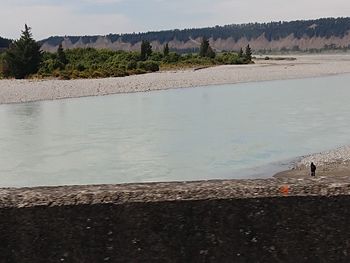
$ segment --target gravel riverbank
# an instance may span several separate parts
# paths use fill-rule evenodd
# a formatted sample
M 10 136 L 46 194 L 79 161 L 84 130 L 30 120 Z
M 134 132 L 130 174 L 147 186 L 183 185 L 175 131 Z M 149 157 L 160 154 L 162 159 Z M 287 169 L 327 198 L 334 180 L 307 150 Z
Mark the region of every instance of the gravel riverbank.
M 182 88 L 221 84 L 229 84 L 245 82 L 275 80 L 299 78 L 314 77 L 337 74 L 350 73 L 350 55 L 305 55 L 303 56 L 296 56 L 297 60 L 257 60 L 256 64 L 248 65 L 232 65 L 220 66 L 196 70 L 190 69 L 186 70 L 168 71 L 118 78 L 94 79 L 64 80 L 0 80 L 0 104 L 26 102 L 44 100 L 53 100 L 57 99 L 104 95 L 121 93 L 140 92 L 177 88 Z
M 317 167 L 316 173 L 317 177 L 342 177 L 350 175 L 350 146 L 344 146 L 333 150 L 313 154 L 303 157 L 300 161 L 296 162 L 295 166 L 293 169 L 279 173 L 274 176 L 277 178 L 304 178 L 310 176 L 310 165 L 312 161 Z

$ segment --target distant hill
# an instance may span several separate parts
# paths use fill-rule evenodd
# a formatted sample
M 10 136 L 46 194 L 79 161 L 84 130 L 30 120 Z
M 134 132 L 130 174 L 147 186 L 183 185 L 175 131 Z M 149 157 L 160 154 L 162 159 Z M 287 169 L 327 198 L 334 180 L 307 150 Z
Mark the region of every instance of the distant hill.
M 249 43 L 254 50 L 302 50 L 350 48 L 350 18 L 324 18 L 315 20 L 304 20 L 285 22 L 237 24 L 196 29 L 172 30 L 142 33 L 124 34 L 111 34 L 104 36 L 67 36 L 63 37 L 57 36 L 46 39 L 41 41 L 43 50 L 50 51 L 55 51 L 60 43 L 66 48 L 86 47 L 103 48 L 118 50 L 139 50 L 140 46 L 142 40 L 148 40 L 156 50 L 161 50 L 164 44 L 168 42 L 171 49 L 181 51 L 193 51 L 198 50 L 202 36 L 203 37 L 209 38 L 212 46 L 217 50 L 238 50 Z
M 11 42 L 11 40 L 0 37 L 0 50 L 8 48 Z

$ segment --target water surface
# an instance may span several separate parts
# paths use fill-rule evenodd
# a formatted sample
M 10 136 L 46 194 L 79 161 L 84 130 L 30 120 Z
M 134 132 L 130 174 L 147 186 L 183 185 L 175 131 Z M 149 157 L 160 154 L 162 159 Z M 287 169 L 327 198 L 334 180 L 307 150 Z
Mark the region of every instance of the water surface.
M 118 183 L 131 182 L 174 181 L 214 179 L 268 177 L 281 168 L 280 163 L 298 156 L 333 148 L 337 146 L 350 143 L 350 103 L 349 74 L 329 77 L 216 86 L 140 93 L 6 105 L 0 105 L 0 186 L 27 186 L 50 185 Z

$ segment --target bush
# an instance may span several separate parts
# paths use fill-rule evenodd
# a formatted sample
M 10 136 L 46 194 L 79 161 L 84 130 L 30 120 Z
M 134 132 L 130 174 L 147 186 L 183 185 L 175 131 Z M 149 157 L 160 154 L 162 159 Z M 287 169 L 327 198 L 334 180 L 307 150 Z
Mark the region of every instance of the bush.
M 179 61 L 181 57 L 180 55 L 174 52 L 170 52 L 168 56 L 163 59 L 164 62 L 167 63 L 175 63 Z
M 71 78 L 71 76 L 69 72 L 65 70 L 61 71 L 60 74 L 59 79 L 66 80 L 72 79 Z
M 137 61 L 133 60 L 129 61 L 126 67 L 127 70 L 133 70 L 137 68 Z
M 232 52 L 227 52 L 220 54 L 216 59 L 219 63 L 228 64 L 243 64 L 243 60 L 245 60 L 237 54 Z
M 85 65 L 81 64 L 83 63 L 78 63 L 75 68 L 79 71 L 84 71 L 86 69 Z
M 137 75 L 142 74 L 148 73 L 144 70 L 139 68 L 134 71 L 132 72 Z
M 113 69 L 115 70 L 111 71 L 108 77 L 124 77 L 129 75 L 125 70 L 119 69 Z
M 138 61 L 137 68 L 142 69 L 148 72 L 154 72 L 159 71 L 159 64 L 157 62 L 153 61 L 140 61 L 139 63 Z
M 39 71 L 38 69 L 38 74 L 50 74 L 54 72 L 54 70 L 59 69 L 63 69 L 64 67 L 64 65 L 56 59 L 48 58 L 50 59 L 45 60 L 40 66 Z
M 160 64 L 165 68 L 190 67 L 194 67 L 207 66 L 219 64 L 246 64 L 244 57 L 239 57 L 236 53 L 232 52 L 219 53 L 215 58 L 205 57 L 201 57 L 197 54 L 187 53 L 189 54 L 180 55 L 174 52 L 170 52 L 165 58 L 162 53 L 156 52 L 152 52 L 148 60 L 142 62 L 140 52 L 128 52 L 122 51 L 100 50 L 89 48 L 79 48 L 64 51 L 67 60 L 66 64 L 62 64 L 58 59 L 57 53 L 43 53 L 43 59 L 38 74 L 39 77 L 59 77 L 60 79 L 83 78 L 94 78 L 117 77 L 122 77 L 135 74 L 143 74 L 149 72 L 154 72 L 159 71 Z M 0 71 L 5 71 L 3 67 L 0 66 Z M 4 73 L 0 74 L 4 76 Z M 1 63 L 1 54 L 0 61 Z
M 154 61 L 158 61 L 158 62 L 162 61 L 163 58 L 163 54 L 158 52 L 153 52 L 150 57 L 149 59 Z

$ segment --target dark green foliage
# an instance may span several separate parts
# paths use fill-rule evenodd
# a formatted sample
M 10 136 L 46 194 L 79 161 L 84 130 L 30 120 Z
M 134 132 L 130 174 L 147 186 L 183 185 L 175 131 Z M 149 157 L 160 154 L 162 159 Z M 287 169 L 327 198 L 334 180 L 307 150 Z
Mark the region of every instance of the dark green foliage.
M 241 47 L 240 50 L 238 54 L 238 57 L 243 58 L 244 54 L 243 50 Z
M 4 38 L 0 37 L 0 51 L 3 49 L 7 49 L 10 45 L 12 41 L 13 40 L 11 40 Z
M 142 61 L 140 53 L 138 52 L 113 51 L 109 50 L 99 50 L 92 48 L 78 48 L 74 49 L 62 50 L 58 49 L 56 53 L 43 53 L 43 62 L 38 73 L 38 77 L 58 77 L 63 79 L 80 78 L 93 78 L 116 77 L 121 77 L 136 74 L 158 71 L 161 60 L 162 62 L 163 54 L 155 52 L 151 55 L 149 60 Z M 66 61 L 65 65 L 62 62 L 63 53 L 64 54 Z M 58 53 L 62 52 L 60 56 Z
M 216 58 L 216 60 L 220 62 L 220 64 L 225 64 L 229 65 L 238 64 L 246 64 L 246 62 L 243 57 L 240 57 L 239 54 L 238 54 L 231 52 L 226 52 L 219 54 Z
M 244 56 L 246 61 L 248 62 L 252 61 L 252 51 L 249 45 L 249 43 L 246 47 L 245 51 L 245 55 Z
M 159 64 L 157 62 L 153 61 L 139 61 L 137 67 L 140 69 L 142 69 L 146 71 L 147 72 L 154 72 L 159 71 Z
M 212 49 L 210 45 L 209 40 L 204 37 L 203 36 L 202 41 L 200 46 L 200 50 L 199 53 L 200 57 L 206 57 L 213 58 L 215 57 L 215 53 Z
M 6 65 L 4 61 L 4 57 L 5 53 L 0 53 L 0 79 L 4 77 L 9 75 L 8 72 L 8 70 Z
M 129 70 L 135 70 L 137 67 L 137 61 L 136 60 L 132 60 L 128 62 L 126 69 Z
M 165 57 L 164 60 L 165 63 L 176 63 L 180 60 L 181 56 L 175 52 L 171 52 L 168 54 L 169 55 Z
M 163 53 L 164 57 L 168 56 L 170 51 L 169 46 L 169 45 L 170 44 L 166 43 L 163 49 Z
M 65 54 L 64 50 L 62 46 L 62 44 L 60 44 L 57 50 L 57 59 L 61 64 L 65 66 L 68 62 L 68 61 Z
M 151 56 L 148 57 L 149 60 L 157 61 L 159 62 L 163 60 L 164 56 L 162 53 L 158 52 L 152 52 Z
M 209 46 L 207 51 L 206 56 L 207 57 L 214 59 L 216 55 L 216 54 L 211 47 L 212 46 Z
M 12 43 L 8 49 L 5 54 L 4 61 L 8 68 L 8 74 L 17 78 L 24 78 L 28 76 L 37 72 L 42 58 L 42 53 L 40 50 L 40 46 L 32 37 L 29 26 L 25 25 L 25 29 L 22 33 L 21 37 L 17 40 Z
M 144 60 L 148 59 L 149 55 L 150 57 L 152 53 L 152 47 L 149 41 L 145 40 L 143 40 L 141 44 L 141 59 Z
M 204 37 L 203 37 L 201 42 L 199 54 L 200 57 L 206 57 L 207 55 L 208 50 L 210 45 L 209 42 L 209 40 Z
M 203 36 L 202 41 L 200 47 L 199 56 L 202 57 L 215 58 L 216 54 L 215 53 L 211 47 L 209 41 L 209 40 L 204 37 Z
M 62 67 L 58 52 L 54 53 L 44 53 L 42 63 L 37 77 L 57 77 L 62 79 L 81 78 L 93 78 L 116 77 L 121 77 L 136 74 L 159 71 L 160 67 L 165 68 L 199 67 L 226 64 L 247 64 L 248 62 L 243 58 L 239 58 L 237 54 L 233 52 L 227 52 L 221 53 L 214 57 L 202 57 L 197 54 L 189 53 L 184 55 L 180 55 L 174 52 L 169 52 L 168 56 L 164 56 L 161 52 L 154 52 L 149 56 L 147 60 L 143 60 L 141 54 L 137 52 L 114 51 L 108 50 L 99 50 L 92 48 L 79 48 L 75 49 L 70 49 L 63 51 L 68 62 Z M 207 53 L 211 50 L 208 48 Z

